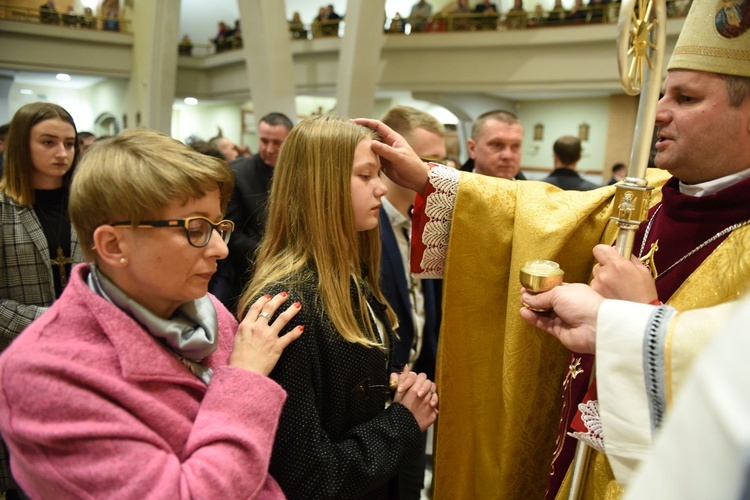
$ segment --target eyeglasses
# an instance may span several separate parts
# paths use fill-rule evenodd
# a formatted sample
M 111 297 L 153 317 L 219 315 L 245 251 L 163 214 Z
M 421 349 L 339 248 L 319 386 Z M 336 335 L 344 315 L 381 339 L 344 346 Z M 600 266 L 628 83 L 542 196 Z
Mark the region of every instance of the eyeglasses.
M 114 227 L 119 227 L 126 226 L 138 228 L 177 227 L 184 227 L 189 244 L 198 248 L 205 247 L 209 242 L 211 238 L 213 230 L 217 231 L 226 245 L 234 229 L 234 223 L 229 220 L 223 220 L 215 223 L 204 217 L 197 216 L 183 219 L 157 220 L 153 220 L 141 221 L 139 225 L 133 226 L 131 222 L 118 222 L 111 224 Z
M 390 395 L 392 391 L 398 387 L 398 383 L 395 381 L 391 381 L 388 386 L 384 385 L 370 385 L 370 378 L 364 380 L 352 389 L 352 395 L 359 400 L 368 400 L 370 396 L 371 392 L 386 394 Z

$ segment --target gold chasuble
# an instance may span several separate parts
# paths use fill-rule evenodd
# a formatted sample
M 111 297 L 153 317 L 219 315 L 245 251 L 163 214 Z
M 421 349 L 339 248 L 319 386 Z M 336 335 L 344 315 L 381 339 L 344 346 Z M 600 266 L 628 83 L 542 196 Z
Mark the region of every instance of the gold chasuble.
M 565 272 L 565 281 L 588 283 L 594 263 L 592 248 L 599 243 L 612 244 L 617 234 L 616 224 L 610 222 L 614 188 L 609 186 L 586 192 L 563 191 L 542 182 L 525 181 L 515 182 L 479 175 L 462 174 L 456 198 L 443 283 L 443 319 L 437 363 L 437 382 L 441 398 L 435 454 L 434 489 L 435 499 L 544 499 L 561 410 L 563 380 L 572 367 L 567 367 L 569 353 L 555 338 L 526 324 L 520 317 L 519 271 L 526 261 L 536 259 L 556 260 Z M 750 225 L 735 230 L 689 277 L 667 303 L 680 310 L 712 306 L 735 298 L 744 290 L 750 276 Z M 604 455 L 593 451 L 586 476 L 584 499 L 620 498 L 621 492 Z M 655 186 L 650 205 L 660 202 L 662 185 L 670 177 L 666 172 L 648 169 L 649 186 Z M 567 491 L 567 479 L 561 491 L 560 499 Z
M 618 228 L 610 220 L 614 187 L 608 186 L 585 192 L 564 191 L 543 182 L 506 180 L 480 175 L 462 174 L 456 199 L 443 282 L 443 318 L 437 362 L 437 382 L 441 398 L 435 454 L 434 489 L 435 499 L 544 499 L 562 403 L 562 384 L 567 371 L 568 352 L 555 338 L 526 324 L 520 317 L 519 271 L 526 261 L 536 259 L 556 260 L 565 272 L 565 281 L 588 283 L 594 263 L 592 249 L 598 243 L 612 244 Z M 655 186 L 651 204 L 660 201 L 660 187 L 670 176 L 665 172 L 649 169 L 649 186 Z

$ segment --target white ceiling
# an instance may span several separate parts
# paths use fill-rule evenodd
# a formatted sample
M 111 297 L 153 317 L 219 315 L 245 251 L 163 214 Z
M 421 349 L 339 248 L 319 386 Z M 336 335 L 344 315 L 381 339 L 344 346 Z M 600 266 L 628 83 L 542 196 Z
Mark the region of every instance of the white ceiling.
M 12 76 L 16 84 L 24 85 L 76 89 L 82 89 L 106 80 L 106 78 L 87 75 L 80 75 L 70 74 L 71 78 L 69 81 L 61 81 L 56 79 L 56 73 L 37 72 L 31 71 L 9 70 L 0 69 L 0 76 Z

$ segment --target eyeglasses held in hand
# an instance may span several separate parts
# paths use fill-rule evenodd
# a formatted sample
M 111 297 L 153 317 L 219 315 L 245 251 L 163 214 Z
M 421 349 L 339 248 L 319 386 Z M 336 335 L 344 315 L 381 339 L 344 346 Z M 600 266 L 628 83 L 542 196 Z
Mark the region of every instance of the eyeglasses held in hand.
M 205 247 L 209 242 L 211 238 L 213 230 L 217 231 L 225 244 L 229 241 L 231 235 L 234 229 L 234 223 L 229 220 L 223 220 L 215 223 L 204 217 L 197 216 L 183 219 L 157 220 L 151 220 L 141 221 L 139 225 L 133 226 L 131 222 L 118 222 L 111 224 L 114 227 L 121 227 L 126 226 L 138 228 L 177 227 L 181 227 L 185 229 L 187 239 L 192 246 L 199 248 Z

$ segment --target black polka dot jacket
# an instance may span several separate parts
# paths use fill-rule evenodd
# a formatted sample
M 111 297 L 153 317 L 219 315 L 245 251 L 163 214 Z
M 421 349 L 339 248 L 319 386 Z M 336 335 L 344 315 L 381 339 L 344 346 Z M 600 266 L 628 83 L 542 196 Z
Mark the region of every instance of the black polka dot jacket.
M 339 335 L 322 306 L 316 291 L 317 278 L 313 272 L 308 285 L 280 284 L 263 291 L 273 295 L 285 289 L 289 294 L 288 305 L 300 300 L 302 309 L 286 328 L 284 334 L 301 323 L 305 328 L 303 335 L 286 348 L 271 375 L 287 392 L 288 397 L 282 412 L 271 459 L 270 471 L 289 498 L 324 498 L 337 499 L 360 498 L 389 498 L 389 480 L 405 465 L 417 459 L 420 453 L 421 431 L 411 412 L 399 403 L 385 408 L 389 396 L 387 388 L 393 357 L 382 350 L 347 342 Z M 385 306 L 375 299 L 366 283 L 359 285 L 368 294 L 367 301 L 386 329 L 392 347 L 396 339 L 385 314 Z M 355 305 L 356 286 L 351 285 L 352 299 Z

